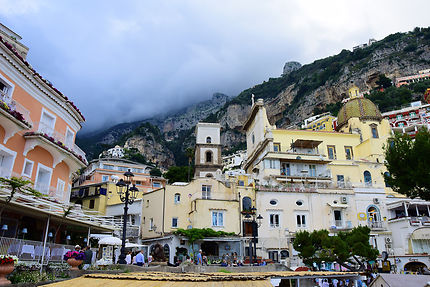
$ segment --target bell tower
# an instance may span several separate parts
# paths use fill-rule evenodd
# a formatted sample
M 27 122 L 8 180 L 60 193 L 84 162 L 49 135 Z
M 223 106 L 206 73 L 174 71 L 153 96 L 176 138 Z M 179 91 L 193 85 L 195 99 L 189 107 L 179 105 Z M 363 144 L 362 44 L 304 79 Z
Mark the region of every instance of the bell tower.
M 222 169 L 221 157 L 221 153 L 220 132 L 221 127 L 219 123 L 198 123 L 196 127 L 196 136 L 195 159 L 195 171 L 194 178 L 203 177 L 216 177 L 216 171 Z

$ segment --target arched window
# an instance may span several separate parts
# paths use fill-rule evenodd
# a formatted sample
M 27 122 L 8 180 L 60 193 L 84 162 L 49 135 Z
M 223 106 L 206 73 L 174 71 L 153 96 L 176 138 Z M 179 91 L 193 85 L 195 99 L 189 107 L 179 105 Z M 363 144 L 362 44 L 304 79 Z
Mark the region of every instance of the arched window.
M 242 202 L 242 210 L 245 211 L 250 211 L 252 206 L 252 201 L 250 197 L 243 197 Z
M 384 172 L 384 176 L 386 177 L 390 177 L 390 173 L 387 171 L 388 172 Z M 385 186 L 387 187 L 391 187 L 386 181 L 385 179 Z
M 178 193 L 177 192 L 174 196 L 174 203 L 176 204 L 180 203 L 180 194 Z
M 209 143 L 210 145 L 211 141 L 211 137 L 208 136 L 206 139 L 206 143 Z
M 379 209 L 376 206 L 372 205 L 368 207 L 367 212 L 368 221 L 369 221 L 371 227 L 381 227 L 377 225 L 380 225 L 381 223 L 381 218 Z
M 371 174 L 370 172 L 366 170 L 365 172 L 364 170 L 364 181 L 366 186 L 371 186 L 372 184 L 372 179 Z
M 166 259 L 167 259 L 168 262 L 170 262 L 170 248 L 168 244 L 165 244 L 163 247 L 164 254 Z
M 210 151 L 208 151 L 205 153 L 206 157 L 206 161 L 207 163 L 211 163 L 212 161 L 212 152 Z

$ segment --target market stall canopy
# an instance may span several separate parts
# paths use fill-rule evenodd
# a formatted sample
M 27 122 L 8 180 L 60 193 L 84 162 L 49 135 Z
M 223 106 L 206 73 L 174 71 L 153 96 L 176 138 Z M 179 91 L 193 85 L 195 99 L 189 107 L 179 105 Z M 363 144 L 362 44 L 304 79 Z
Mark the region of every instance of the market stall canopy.
M 120 240 L 119 238 L 110 236 L 111 237 L 105 237 L 100 239 L 98 243 L 100 245 L 113 245 L 117 246 L 122 244 L 121 238 Z

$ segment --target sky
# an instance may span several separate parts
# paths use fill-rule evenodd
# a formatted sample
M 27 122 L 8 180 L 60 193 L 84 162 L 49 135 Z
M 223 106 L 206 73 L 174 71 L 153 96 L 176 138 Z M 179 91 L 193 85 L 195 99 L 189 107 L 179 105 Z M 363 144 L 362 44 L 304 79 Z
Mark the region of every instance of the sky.
M 273 77 L 279 77 L 286 61 L 296 61 L 306 64 L 318 59 L 339 53 L 343 49 L 349 49 L 358 44 L 367 42 L 369 38 L 381 39 L 392 33 L 409 31 L 416 27 L 430 27 L 428 14 L 430 10 L 430 0 L 414 0 L 407 2 L 394 0 L 386 1 L 277 0 L 135 0 L 112 1 L 80 0 L 0 0 L 0 22 L 22 36 L 22 43 L 30 48 L 27 60 L 42 75 L 49 80 L 78 106 L 86 118 L 83 131 L 88 132 L 118 123 L 143 119 L 165 113 L 210 98 L 216 91 L 235 97 L 242 91 Z

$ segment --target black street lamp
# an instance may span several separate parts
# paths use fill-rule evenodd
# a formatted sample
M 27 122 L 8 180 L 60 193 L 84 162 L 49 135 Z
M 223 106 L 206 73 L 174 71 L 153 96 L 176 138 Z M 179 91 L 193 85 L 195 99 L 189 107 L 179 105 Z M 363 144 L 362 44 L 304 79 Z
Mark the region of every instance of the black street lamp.
M 125 261 L 126 255 L 125 247 L 126 241 L 126 230 L 127 226 L 128 206 L 132 204 L 137 197 L 139 191 L 134 184 L 133 185 L 131 181 L 134 176 L 130 169 L 124 173 L 125 180 L 121 179 L 117 182 L 116 186 L 117 188 L 117 192 L 120 197 L 121 202 L 125 203 L 124 207 L 123 220 L 122 244 L 121 250 L 121 254 L 118 261 L 119 264 L 127 264 L 126 259 Z
M 250 239 L 249 245 L 250 263 L 250 265 L 254 265 L 252 263 L 257 261 L 256 256 L 256 246 L 258 234 L 258 228 L 261 226 L 263 217 L 259 214 L 257 217 L 256 214 L 257 209 L 254 207 L 250 208 L 252 214 L 248 213 L 245 216 L 246 219 L 251 220 L 252 234 L 253 237 L 251 241 Z M 254 250 L 252 247 L 252 243 L 254 243 Z

